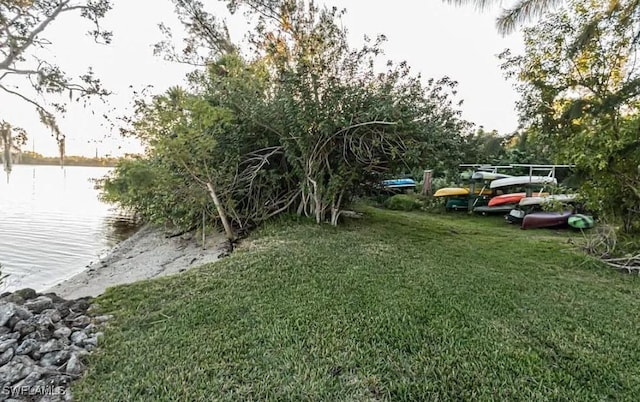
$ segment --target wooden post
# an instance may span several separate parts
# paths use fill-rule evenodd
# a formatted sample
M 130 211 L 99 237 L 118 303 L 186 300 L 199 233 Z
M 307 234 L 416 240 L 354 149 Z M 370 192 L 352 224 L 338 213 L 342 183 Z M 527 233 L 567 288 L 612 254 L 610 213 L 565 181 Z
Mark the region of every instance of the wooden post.
M 423 182 L 422 195 L 426 196 L 430 196 L 432 192 L 432 170 L 424 170 Z

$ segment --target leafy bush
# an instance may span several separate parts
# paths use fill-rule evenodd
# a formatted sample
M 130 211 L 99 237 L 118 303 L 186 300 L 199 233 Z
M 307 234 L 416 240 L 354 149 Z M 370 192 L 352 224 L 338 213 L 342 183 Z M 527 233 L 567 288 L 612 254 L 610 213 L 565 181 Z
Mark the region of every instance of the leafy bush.
M 198 1 L 180 1 L 176 6 L 182 22 L 188 27 L 199 26 L 201 30 L 190 30 L 187 47 L 197 53 L 194 44 L 207 43 L 214 36 L 226 41 L 218 53 L 207 55 L 208 69 L 190 75 L 190 89 L 171 88 L 164 94 L 138 102 L 127 131 L 147 145 L 146 159 L 133 166 L 119 166 L 104 186 L 105 199 L 135 209 L 148 219 L 170 221 L 184 227 L 200 223 L 203 210 L 212 200 L 216 207 L 211 215 L 221 220 L 230 238 L 234 238 L 230 225 L 244 231 L 280 214 L 291 213 L 315 218 L 318 223 L 329 219 L 335 226 L 344 206 L 362 193 L 362 187 L 376 187 L 385 175 L 391 177 L 429 163 L 456 164 L 461 156 L 459 150 L 470 125 L 462 119 L 454 101 L 456 82 L 447 77 L 425 81 L 411 71 L 406 63 L 388 63 L 387 72 L 379 74 L 374 67 L 382 51 L 383 37 L 370 41 L 361 49 L 350 48 L 338 9 L 321 9 L 308 2 L 287 2 L 279 18 L 261 18 L 281 9 L 259 1 L 247 11 L 249 17 L 260 17 L 260 22 L 252 32 L 251 44 L 255 51 L 241 55 L 228 40 L 226 29 L 216 24 L 217 18 L 206 13 Z M 282 38 L 276 44 L 271 38 Z
M 442 213 L 446 212 L 445 207 L 445 203 L 446 201 L 441 198 L 429 197 L 423 197 L 420 202 L 420 206 L 421 210 L 431 213 Z
M 389 198 L 385 203 L 385 207 L 392 210 L 406 211 L 410 211 L 421 208 L 421 201 L 414 196 L 412 196 L 405 194 L 398 194 Z

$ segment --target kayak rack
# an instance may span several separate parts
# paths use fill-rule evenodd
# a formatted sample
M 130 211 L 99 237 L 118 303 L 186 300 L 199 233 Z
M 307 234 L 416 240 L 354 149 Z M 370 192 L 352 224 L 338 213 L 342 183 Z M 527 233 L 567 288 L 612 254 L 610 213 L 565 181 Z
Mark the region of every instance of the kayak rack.
M 517 167 L 522 167 L 529 168 L 529 177 L 533 176 L 535 172 L 546 173 L 547 177 L 556 178 L 556 169 L 569 169 L 575 167 L 575 165 L 570 165 L 566 164 L 556 165 L 551 164 L 547 165 L 543 164 L 512 164 L 512 166 Z M 531 196 L 531 190 L 527 188 L 527 197 Z M 543 191 L 544 187 L 540 190 Z
M 510 169 L 514 167 L 510 165 L 500 165 L 496 166 L 488 164 L 460 164 L 459 167 L 464 167 L 473 168 L 478 171 L 484 171 L 493 173 L 497 173 L 498 169 Z
M 529 176 L 532 177 L 537 172 L 545 172 L 547 177 L 555 178 L 557 169 L 575 168 L 575 165 L 565 164 L 516 164 L 502 165 L 480 164 L 461 164 L 458 166 L 465 168 L 472 168 L 478 171 L 484 171 L 494 173 L 498 173 L 498 169 L 511 169 L 519 167 L 529 168 Z M 479 200 L 482 196 L 488 185 L 484 184 L 478 195 L 476 195 L 475 188 L 475 182 L 471 181 L 469 188 L 468 212 L 472 212 Z M 527 189 L 527 197 L 532 195 L 531 189 Z
M 561 168 L 574 168 L 576 165 L 566 165 L 568 164 L 561 165 L 554 165 L 532 164 L 511 164 L 512 167 L 522 167 L 529 168 L 529 175 L 532 176 L 534 172 L 547 172 L 547 176 L 550 177 L 555 178 L 556 173 L 556 169 Z
M 511 169 L 514 167 L 511 165 L 502 165 L 480 164 L 461 164 L 458 166 L 465 168 L 472 168 L 477 171 L 481 171 L 493 173 L 498 173 L 498 169 Z M 471 212 L 475 207 L 478 201 L 483 195 L 483 194 L 487 188 L 487 184 L 484 184 L 480 191 L 476 197 L 475 190 L 475 182 L 471 180 L 469 191 L 468 211 Z

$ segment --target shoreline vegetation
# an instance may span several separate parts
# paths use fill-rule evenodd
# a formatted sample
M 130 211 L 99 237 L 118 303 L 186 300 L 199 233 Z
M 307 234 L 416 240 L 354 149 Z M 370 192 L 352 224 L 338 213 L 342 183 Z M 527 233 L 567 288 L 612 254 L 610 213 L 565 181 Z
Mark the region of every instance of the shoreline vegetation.
M 640 261 L 637 249 L 640 226 L 640 142 L 640 69 L 635 61 L 640 45 L 640 2 L 570 2 L 556 10 L 551 0 L 522 0 L 515 9 L 505 9 L 498 28 L 507 33 L 531 17 L 533 24 L 522 31 L 523 51 L 506 50 L 497 55 L 503 75 L 516 88 L 518 125 L 510 132 L 485 131 L 480 121 L 468 121 L 457 76 L 426 77 L 403 60 L 386 59 L 386 35 L 366 36 L 355 46 L 345 24 L 345 9 L 303 0 L 224 0 L 229 13 L 212 12 L 199 0 L 172 1 L 183 35 L 161 22 L 162 40 L 154 45 L 154 55 L 194 67 L 182 82 L 159 93 L 143 82 L 130 82 L 132 107 L 103 114 L 112 128 L 145 146 L 145 155 L 110 158 L 64 156 L 66 136 L 57 123 L 72 102 L 106 98 L 112 93 L 90 69 L 77 78 L 56 64 L 45 28 L 60 15 L 76 11 L 95 26 L 90 32 L 96 42 L 110 43 L 113 35 L 99 24 L 115 0 L 65 1 L 32 0 L 0 8 L 7 37 L 0 45 L 0 80 L 7 79 L 0 88 L 32 104 L 58 144 L 60 158 L 25 152 L 17 156 L 16 164 L 115 167 L 110 174 L 93 182 L 102 200 L 134 213 L 145 223 L 172 224 L 174 235 L 149 225 L 83 272 L 49 290 L 68 298 L 97 295 L 91 311 L 110 318 L 102 336 L 78 328 L 94 324 L 86 314 L 54 327 L 64 317 L 51 296 L 21 297 L 34 308 L 23 310 L 12 301 L 0 307 L 0 330 L 0 386 L 26 380 L 33 359 L 46 357 L 42 367 L 70 368 L 69 342 L 99 349 L 80 361 L 89 369 L 71 388 L 80 401 L 271 400 L 637 400 L 640 393 L 640 277 L 607 270 L 603 263 L 628 269 L 628 261 Z M 436 200 L 426 198 L 421 211 L 412 196 L 387 200 L 396 211 L 359 204 L 356 220 L 344 213 L 356 202 L 373 202 L 386 179 L 422 176 L 425 191 L 457 186 L 461 167 L 529 167 L 529 186 L 535 169 L 552 162 L 573 167 L 571 181 L 599 222 L 612 230 L 591 235 L 561 230 L 523 231 L 499 218 L 436 213 Z M 0 151 L 8 181 L 13 157 L 27 142 L 27 131 L 0 120 Z M 244 15 L 248 28 L 240 41 L 231 40 L 226 20 Z M 224 228 L 224 233 L 199 244 L 192 229 Z M 54 328 L 64 332 L 40 346 L 31 341 Z M 19 340 L 32 351 L 29 359 L 12 346 Z M 49 102 L 31 95 L 57 95 Z M 563 195 L 562 184 L 548 192 Z
M 363 219 L 349 220 L 339 229 L 302 220 L 280 219 L 264 225 L 242 242 L 228 258 L 176 275 L 111 288 L 95 300 L 100 313 L 114 315 L 98 353 L 88 356 L 89 374 L 74 385 L 73 392 L 80 400 L 182 400 L 229 399 L 273 400 L 292 399 L 327 400 L 510 399 L 542 399 L 597 400 L 611 397 L 633 399 L 640 391 L 638 380 L 631 374 L 639 358 L 638 277 L 607 270 L 590 258 L 572 249 L 574 231 L 524 231 L 493 218 L 391 211 L 365 206 Z

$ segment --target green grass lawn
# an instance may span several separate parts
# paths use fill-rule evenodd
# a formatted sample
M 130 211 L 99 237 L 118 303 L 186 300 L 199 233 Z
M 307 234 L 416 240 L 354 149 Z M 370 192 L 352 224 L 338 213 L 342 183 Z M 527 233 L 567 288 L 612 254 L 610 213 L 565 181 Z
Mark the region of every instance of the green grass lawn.
M 116 315 L 98 352 L 89 358 L 89 376 L 75 385 L 74 394 L 79 401 L 295 400 L 326 401 L 405 400 L 638 400 L 640 393 L 640 278 L 615 272 L 586 262 L 585 258 L 569 250 L 568 232 L 524 231 L 495 219 L 452 214 L 399 213 L 367 208 L 365 218 L 338 228 L 293 222 L 268 225 L 245 241 L 241 249 L 225 260 L 177 276 L 114 288 L 97 300 L 102 310 Z

